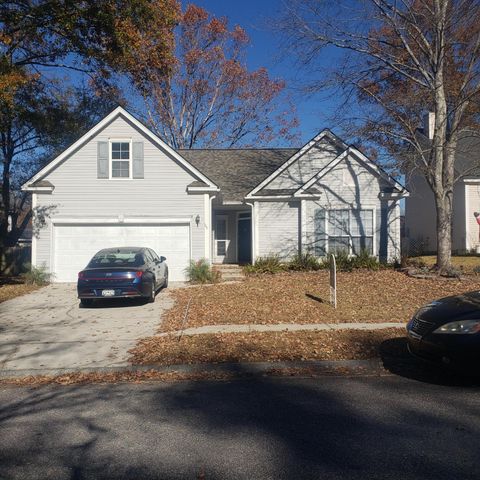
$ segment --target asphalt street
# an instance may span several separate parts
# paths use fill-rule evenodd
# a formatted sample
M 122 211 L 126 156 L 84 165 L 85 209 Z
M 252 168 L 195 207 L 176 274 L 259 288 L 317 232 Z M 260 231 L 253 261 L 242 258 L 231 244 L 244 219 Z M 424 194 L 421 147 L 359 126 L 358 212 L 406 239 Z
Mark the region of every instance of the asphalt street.
M 9 479 L 229 479 L 480 479 L 480 404 L 478 387 L 434 384 L 395 376 L 359 376 L 353 377 L 287 378 L 262 377 L 230 381 L 33 387 L 0 387 L 0 478 Z

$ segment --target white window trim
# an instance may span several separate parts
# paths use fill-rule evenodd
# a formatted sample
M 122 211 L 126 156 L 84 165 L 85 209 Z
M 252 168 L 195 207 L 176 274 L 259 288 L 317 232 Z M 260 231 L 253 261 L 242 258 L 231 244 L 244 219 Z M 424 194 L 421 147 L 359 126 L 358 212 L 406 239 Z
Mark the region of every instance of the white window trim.
M 372 211 L 372 256 L 378 257 L 376 250 L 376 207 L 370 206 L 363 206 L 356 208 L 346 208 L 338 206 L 340 207 L 324 208 L 322 209 L 326 212 L 325 217 L 325 235 L 326 239 L 325 246 L 325 252 L 328 257 L 329 253 L 329 237 L 330 237 L 328 229 L 329 223 L 329 219 L 330 211 L 344 210 L 349 212 L 349 229 L 351 232 L 351 224 L 350 226 L 351 217 L 350 212 L 353 210 L 368 211 Z M 348 235 L 349 241 L 349 247 L 348 256 L 350 257 L 354 256 L 353 251 L 353 245 L 352 238 L 361 238 L 361 236 L 355 235 Z M 347 235 L 343 235 L 345 236 L 340 237 L 347 237 Z M 364 236 L 367 238 L 370 236 Z M 314 220 L 315 223 L 315 217 Z
M 117 181 L 118 180 L 124 181 L 133 179 L 133 162 L 132 158 L 133 154 L 132 149 L 132 143 L 133 143 L 131 138 L 122 138 L 124 139 L 116 138 L 109 138 L 109 179 Z M 124 159 L 112 159 L 112 143 L 129 143 L 129 160 L 128 158 L 129 166 L 129 177 L 112 177 L 112 161 L 128 161 Z

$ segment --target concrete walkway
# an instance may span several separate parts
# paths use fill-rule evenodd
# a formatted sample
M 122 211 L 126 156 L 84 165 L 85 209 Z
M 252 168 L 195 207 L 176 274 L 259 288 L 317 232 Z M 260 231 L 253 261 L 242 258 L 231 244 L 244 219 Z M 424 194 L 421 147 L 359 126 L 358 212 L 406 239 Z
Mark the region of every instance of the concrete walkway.
M 391 328 L 405 328 L 406 323 L 386 322 L 381 323 L 348 323 L 330 324 L 326 323 L 322 324 L 293 324 L 289 323 L 271 324 L 248 324 L 242 325 L 234 324 L 212 325 L 190 328 L 182 330 L 172 331 L 159 334 L 158 336 L 179 335 L 184 335 L 189 336 L 207 334 L 230 333 L 267 332 L 273 332 L 290 331 L 294 332 L 301 331 L 327 331 L 350 330 L 377 330 Z

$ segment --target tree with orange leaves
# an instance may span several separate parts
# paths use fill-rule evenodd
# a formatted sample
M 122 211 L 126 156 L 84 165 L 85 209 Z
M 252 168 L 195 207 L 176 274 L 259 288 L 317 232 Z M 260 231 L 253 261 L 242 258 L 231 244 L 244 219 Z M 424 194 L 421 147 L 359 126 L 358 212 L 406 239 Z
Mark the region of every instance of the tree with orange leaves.
M 31 215 L 20 214 L 25 205 L 25 194 L 19 199 L 18 184 L 36 167 L 31 158 L 39 160 L 54 147 L 59 148 L 101 115 L 114 98 L 119 98 L 110 80 L 118 73 L 138 81 L 144 74 L 139 64 L 148 58 L 151 67 L 165 75 L 174 63 L 174 49 L 173 28 L 176 24 L 180 10 L 177 0 L 109 0 L 83 1 L 59 0 L 7 0 L 0 3 L 0 164 L 1 176 L 0 229 L 0 247 L 14 245 Z M 78 77 L 85 76 L 90 87 L 89 92 L 73 88 L 72 71 Z
M 456 169 L 455 161 L 460 139 L 469 136 L 479 137 L 480 69 L 480 2 L 476 0 L 368 0 L 331 2 L 319 0 L 298 0 L 289 3 L 282 28 L 299 59 L 307 65 L 316 64 L 325 48 L 334 48 L 344 53 L 343 59 L 327 71 L 330 83 L 326 81 L 317 84 L 318 88 L 335 85 L 344 93 L 352 122 L 348 126 L 360 127 L 356 130 L 385 149 L 394 157 L 399 169 L 408 175 L 414 169 L 424 176 L 433 193 L 436 208 L 437 242 L 437 265 L 440 273 L 447 272 L 451 263 L 451 239 L 454 183 L 465 173 Z M 427 139 L 419 128 L 426 112 L 434 112 L 432 139 Z
M 142 78 L 134 80 L 145 101 L 149 124 L 165 141 L 176 148 L 206 147 L 265 144 L 278 139 L 288 142 L 293 138 L 296 121 L 293 107 L 285 96 L 284 80 L 272 79 L 265 68 L 249 71 L 245 61 L 245 53 L 250 39 L 240 26 L 229 27 L 227 19 L 212 17 L 206 10 L 194 5 L 189 5 L 182 14 L 175 33 L 176 57 L 171 72 L 167 75 L 150 63 L 148 58 L 139 59 L 138 65 L 142 72 Z

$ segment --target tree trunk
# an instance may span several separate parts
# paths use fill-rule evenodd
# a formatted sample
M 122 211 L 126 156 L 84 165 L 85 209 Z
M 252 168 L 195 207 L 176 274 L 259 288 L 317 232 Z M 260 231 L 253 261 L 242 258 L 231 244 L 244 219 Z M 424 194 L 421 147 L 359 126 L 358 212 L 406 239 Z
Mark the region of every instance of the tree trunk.
M 437 267 L 440 274 L 447 272 L 451 265 L 452 217 L 452 195 L 446 194 L 442 195 L 435 195 L 436 208 L 437 214 Z

